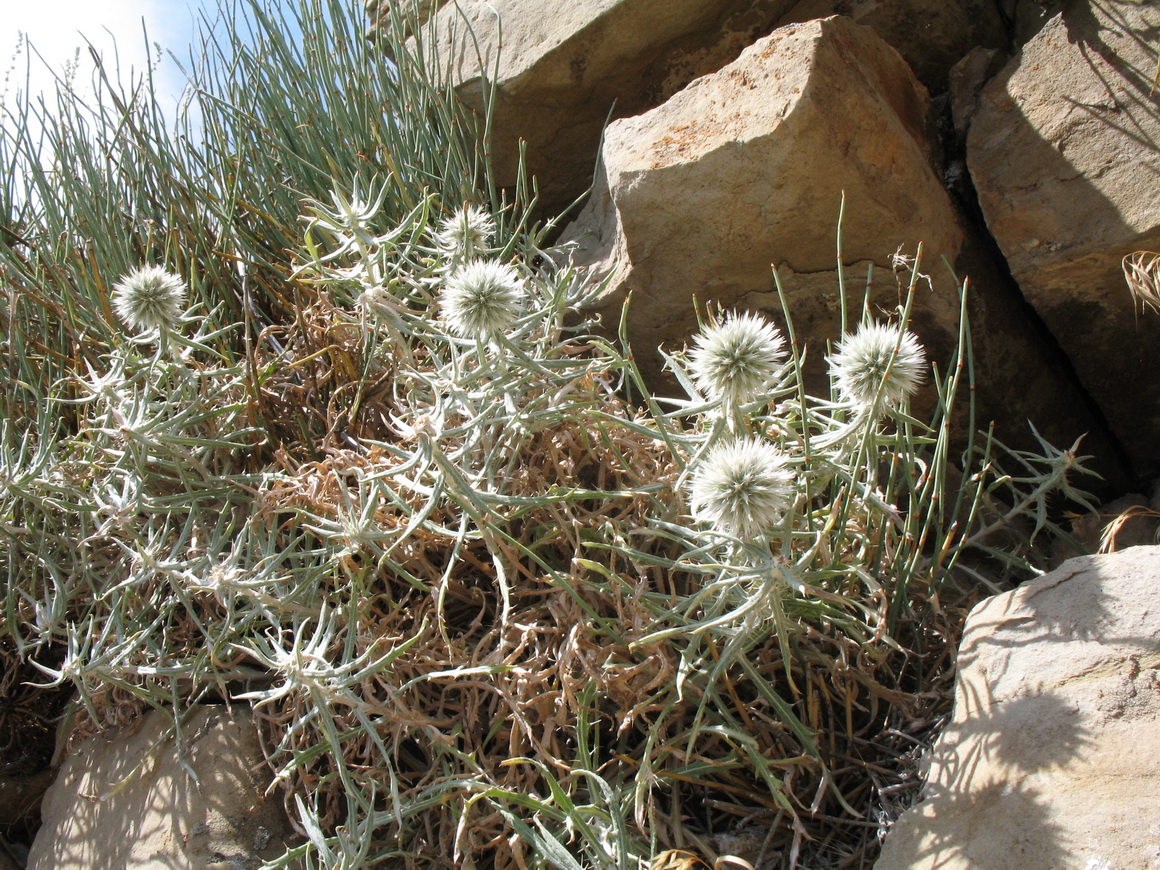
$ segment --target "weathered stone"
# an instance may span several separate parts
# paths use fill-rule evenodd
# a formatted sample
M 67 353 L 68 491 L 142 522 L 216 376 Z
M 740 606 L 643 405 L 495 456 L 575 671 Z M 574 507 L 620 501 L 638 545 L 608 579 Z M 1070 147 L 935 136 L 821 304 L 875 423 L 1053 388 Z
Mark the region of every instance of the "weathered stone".
M 996 49 L 1006 47 L 1009 39 L 1008 29 L 998 6 L 993 0 L 801 0 L 779 24 L 798 23 L 837 14 L 847 15 L 858 23 L 872 28 L 907 60 L 918 79 L 933 91 L 944 91 L 950 68 L 976 46 Z
M 182 758 L 177 758 L 174 738 L 166 734 L 173 721 L 166 713 L 150 712 L 135 730 L 115 730 L 86 740 L 68 757 L 42 805 L 43 823 L 29 856 L 29 870 L 89 870 L 93 868 L 145 868 L 170 867 L 245 870 L 282 854 L 293 835 L 278 799 L 264 796 L 269 780 L 249 709 L 223 707 L 196 708 L 183 724 Z M 194 782 L 182 762 L 198 775 Z
M 392 14 L 396 15 L 407 30 L 412 19 L 420 23 L 426 23 L 433 14 L 450 0 L 400 0 L 364 0 L 364 9 L 373 29 L 382 26 L 391 19 Z
M 1160 854 L 1160 819 L 1155 798 L 1160 787 L 1160 611 L 1155 598 L 1160 579 L 1160 548 L 1148 546 L 1108 555 L 1074 558 L 1047 576 L 981 603 L 969 616 L 960 652 L 954 715 L 932 751 L 926 800 L 903 815 L 888 835 L 876 870 L 968 870 L 1083 870 L 1095 867 L 1151 868 Z
M 441 8 L 427 34 L 445 65 L 452 58 L 452 75 L 462 99 L 477 110 L 483 106 L 486 89 L 495 85 L 492 125 L 495 172 L 501 184 L 510 185 L 516 180 L 520 140 L 526 143 L 527 168 L 539 179 L 542 202 L 548 211 L 564 207 L 591 185 L 602 130 L 608 118 L 635 114 L 659 104 L 697 76 L 718 70 L 758 36 L 766 34 L 794 0 L 755 0 L 739 4 L 736 0 L 582 0 L 558 5 L 547 15 L 541 0 L 460 0 Z
M 1148 95 L 1157 61 L 1145 35 L 1160 29 L 1160 6 L 1135 0 L 1079 0 L 1046 24 L 1011 63 L 983 89 L 967 140 L 967 161 L 986 221 L 1022 290 L 1067 354 L 1085 387 L 1100 405 L 1143 478 L 1160 472 L 1160 454 L 1154 449 L 1160 429 L 1160 377 L 1154 363 L 1160 352 L 1160 317 L 1135 312 L 1121 272 L 1121 258 L 1129 252 L 1160 247 L 1160 111 L 1155 97 Z
M 364 11 L 374 27 L 394 13 L 404 17 L 414 16 L 421 22 L 425 22 L 442 6 L 446 4 L 448 0 L 398 0 L 364 0 Z

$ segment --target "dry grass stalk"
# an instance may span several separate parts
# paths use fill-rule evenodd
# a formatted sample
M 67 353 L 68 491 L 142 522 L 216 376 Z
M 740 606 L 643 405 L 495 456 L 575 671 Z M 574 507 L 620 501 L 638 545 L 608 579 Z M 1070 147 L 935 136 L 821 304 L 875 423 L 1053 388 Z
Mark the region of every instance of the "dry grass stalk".
M 1138 251 L 1124 257 L 1122 263 L 1124 276 L 1134 300 L 1141 304 L 1141 308 L 1147 307 L 1156 312 L 1160 312 L 1160 254 L 1147 251 Z

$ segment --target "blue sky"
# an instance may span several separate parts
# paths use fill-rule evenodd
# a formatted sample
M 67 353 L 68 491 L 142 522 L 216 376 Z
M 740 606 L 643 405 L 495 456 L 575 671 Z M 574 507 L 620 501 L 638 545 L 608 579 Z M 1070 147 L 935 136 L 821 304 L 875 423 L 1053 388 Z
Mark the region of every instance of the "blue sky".
M 131 69 L 142 71 L 149 60 L 152 42 L 163 50 L 155 75 L 159 96 L 164 100 L 171 98 L 175 104 L 185 82 L 177 66 L 166 52 L 171 51 L 186 62 L 201 13 L 214 14 L 218 7 L 217 0 L 3 0 L 5 9 L 0 15 L 0 95 L 26 89 L 28 51 L 16 54 L 21 32 L 26 34 L 29 42 L 44 59 L 43 64 L 34 54 L 31 58 L 30 93 L 49 92 L 53 87 L 53 78 L 46 66 L 59 71 L 81 51 L 77 82 L 84 83 L 90 80 L 91 65 L 85 38 L 110 62 L 114 56 L 114 44 L 123 76 Z M 142 21 L 148 32 L 148 45 L 143 34 Z
M 214 0 L 192 0 L 9 0 L 6 11 L 0 18 L 0 56 L 3 60 L 7 91 L 25 90 L 27 73 L 31 72 L 30 93 L 52 90 L 52 77 L 46 65 L 58 71 L 74 58 L 79 47 L 82 62 L 78 70 L 78 81 L 87 82 L 91 68 L 85 41 L 86 37 L 107 59 L 113 56 L 114 40 L 122 69 L 143 69 L 149 58 L 142 27 L 143 19 L 150 40 L 182 56 L 193 32 L 195 8 L 203 3 L 207 5 Z M 171 58 L 165 57 L 158 68 L 163 92 L 177 97 L 181 89 L 179 73 Z M 27 67 L 28 51 L 16 52 L 21 32 L 44 59 L 44 64 L 35 55 L 31 55 L 31 69 Z

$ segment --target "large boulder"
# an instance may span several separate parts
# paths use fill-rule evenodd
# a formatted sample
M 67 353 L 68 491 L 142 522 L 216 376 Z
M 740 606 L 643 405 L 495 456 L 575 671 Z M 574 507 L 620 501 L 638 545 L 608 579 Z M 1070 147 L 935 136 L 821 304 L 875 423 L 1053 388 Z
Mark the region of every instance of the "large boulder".
M 1121 271 L 1121 257 L 1139 249 L 1160 250 L 1160 105 L 1150 91 L 1156 64 L 1154 35 L 1160 27 L 1160 5 L 1132 0 L 1080 0 L 1068 3 L 981 92 L 967 138 L 967 162 L 986 221 L 1022 291 L 1066 353 L 1085 387 L 1100 405 L 1141 476 L 1148 479 L 1160 472 L 1160 453 L 1154 448 L 1160 429 L 1160 370 L 1153 364 L 1160 354 L 1160 316 L 1135 310 Z
M 1073 559 L 1040 579 L 982 603 L 969 615 L 960 652 L 953 719 L 932 750 L 926 800 L 902 816 L 887 836 L 876 870 L 1089 870 L 1096 867 L 1152 868 L 1160 855 L 1160 821 L 1156 800 L 1160 787 L 1160 609 L 1155 600 L 1160 582 L 1160 547 L 1144 545 L 1113 554 Z
M 113 730 L 82 741 L 66 761 L 42 803 L 42 824 L 28 859 L 28 870 L 90 870 L 94 868 L 142 868 L 177 867 L 210 870 L 251 870 L 282 854 L 294 836 L 278 799 L 265 796 L 271 777 L 265 769 L 254 720 L 248 708 L 219 706 L 195 708 L 183 724 L 181 754 L 169 730 L 173 723 L 170 714 L 151 711 L 135 728 Z
M 619 321 L 623 302 L 632 295 L 626 327 L 639 365 L 655 388 L 671 390 L 662 377 L 658 345 L 679 346 L 697 329 L 693 299 L 734 307 L 780 311 L 770 264 L 779 266 L 798 337 L 810 345 L 807 373 L 812 390 L 824 391 L 825 342 L 840 336 L 838 282 L 835 269 L 835 229 L 842 192 L 847 196 L 842 245 L 852 309 L 861 303 L 869 263 L 877 267 L 875 303 L 889 309 L 900 297 L 891 257 L 901 245 L 911 253 L 921 240 L 933 289 L 922 283 L 915 305 L 914 324 L 935 360 L 945 364 L 958 335 L 959 303 L 956 284 L 939 260 L 944 258 L 977 281 L 970 297 L 981 394 L 987 402 L 978 420 L 1003 419 L 1006 438 L 1032 418 L 1056 443 L 1069 443 L 1096 425 L 1059 367 L 1050 364 L 1020 305 L 979 245 L 962 231 L 954 204 L 932 167 L 926 130 L 927 94 L 901 57 L 870 29 L 841 16 L 783 27 L 746 50 L 734 63 L 696 81 L 655 110 L 611 123 L 604 136 L 602 177 L 588 205 L 566 234 L 580 246 L 579 261 L 610 276 L 598 305 L 609 327 Z M 1096 437 L 1086 447 L 1101 448 Z
M 933 91 L 945 91 L 949 69 L 974 48 L 1005 49 L 1010 39 L 1009 28 L 997 3 L 992 0 L 800 0 L 782 20 L 781 24 L 807 21 L 835 14 L 847 15 L 857 22 L 872 28 L 907 60 L 917 78 Z
M 550 213 L 567 205 L 591 185 L 601 132 L 608 118 L 632 115 L 656 106 L 697 76 L 720 69 L 758 36 L 768 33 L 794 0 L 582 0 L 556 5 L 546 14 L 543 0 L 459 0 L 443 5 L 426 30 L 426 40 L 440 66 L 449 67 L 460 98 L 479 111 L 488 89 L 495 88 L 492 122 L 492 152 L 498 181 L 508 186 L 516 180 L 521 140 L 526 144 L 527 169 L 538 178 L 543 205 Z
M 655 110 L 610 124 L 604 138 L 601 184 L 568 234 L 580 244 L 584 262 L 614 274 L 599 304 L 613 318 L 630 293 L 629 331 L 639 361 L 651 377 L 659 364 L 657 345 L 680 343 L 696 329 L 693 299 L 757 308 L 777 308 L 771 264 L 777 264 L 790 294 L 795 326 L 814 338 L 838 336 L 835 230 L 842 193 L 847 197 L 842 239 L 852 295 L 860 297 L 868 263 L 886 269 L 887 293 L 895 299 L 890 257 L 898 247 L 924 241 L 928 265 L 957 258 L 964 239 L 952 204 L 932 168 L 925 130 L 927 95 L 899 55 L 869 29 L 840 16 L 783 27 L 746 49 L 734 63 L 696 81 Z M 959 302 L 943 270 L 931 270 L 938 278 L 938 292 L 921 294 L 919 318 L 943 331 L 955 330 Z

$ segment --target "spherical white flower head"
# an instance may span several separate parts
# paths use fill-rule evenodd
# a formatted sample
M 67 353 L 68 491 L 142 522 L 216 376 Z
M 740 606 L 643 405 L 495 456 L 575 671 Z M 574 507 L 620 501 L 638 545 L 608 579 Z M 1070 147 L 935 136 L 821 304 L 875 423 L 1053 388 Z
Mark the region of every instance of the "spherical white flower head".
M 522 279 L 513 267 L 493 261 L 474 260 L 455 271 L 445 282 L 441 295 L 441 306 L 444 319 L 454 333 L 467 338 L 492 338 L 507 329 L 519 314 L 525 294 Z
M 897 325 L 873 323 L 862 325 L 854 335 L 846 337 L 839 345 L 838 350 L 829 360 L 837 387 L 842 396 L 856 405 L 870 409 L 882 405 L 897 406 L 916 391 L 922 379 L 925 362 L 925 354 L 916 337 L 910 332 L 902 332 Z
M 787 466 L 788 458 L 771 445 L 754 437 L 723 442 L 711 449 L 694 472 L 691 483 L 691 504 L 695 518 L 711 523 L 718 530 L 743 540 L 752 541 L 765 539 L 794 499 L 793 478 Z
M 446 255 L 454 258 L 467 259 L 486 248 L 496 231 L 496 226 L 490 214 L 483 209 L 465 204 L 453 214 L 440 222 L 440 230 L 435 237 L 437 248 Z
M 140 332 L 155 330 L 162 332 L 177 330 L 184 310 L 186 283 L 180 278 L 159 266 L 144 266 L 123 277 L 113 288 L 113 304 L 117 314 L 129 327 Z
M 745 402 L 768 389 L 779 373 L 785 361 L 784 339 L 778 329 L 759 315 L 730 313 L 719 323 L 708 327 L 695 337 L 690 359 L 694 378 L 698 386 L 709 398 L 722 400 L 733 405 Z

